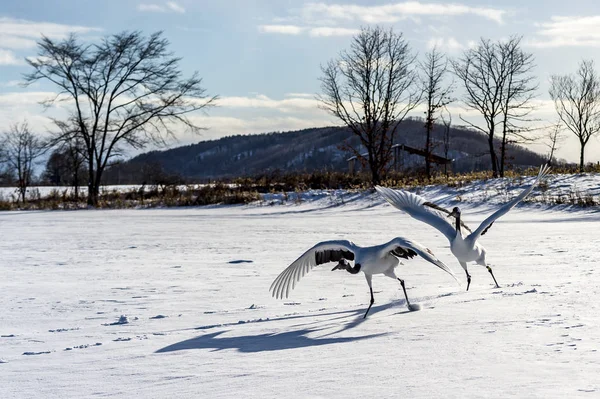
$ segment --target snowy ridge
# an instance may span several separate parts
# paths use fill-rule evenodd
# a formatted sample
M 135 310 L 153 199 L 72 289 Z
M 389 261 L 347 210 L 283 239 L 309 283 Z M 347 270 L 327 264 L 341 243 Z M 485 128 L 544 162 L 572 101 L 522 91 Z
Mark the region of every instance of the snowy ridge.
M 535 176 L 517 178 L 502 178 L 470 182 L 460 187 L 450 187 L 446 185 L 436 185 L 407 189 L 415 193 L 428 200 L 448 208 L 455 206 L 467 207 L 492 206 L 508 202 L 516 197 L 523 189 L 527 187 L 535 180 Z M 375 206 L 386 203 L 377 193 L 369 191 L 343 190 L 311 190 L 300 192 L 277 193 L 261 194 L 263 201 L 255 205 L 261 206 L 268 205 L 279 205 L 294 206 L 308 203 L 310 207 L 321 208 L 332 206 L 356 207 Z M 600 203 L 600 174 L 559 175 L 548 175 L 544 180 L 543 187 L 536 187 L 519 207 L 525 206 L 529 203 L 540 204 L 548 204 L 553 198 L 560 197 L 566 198 L 577 195 L 582 197 L 589 196 Z

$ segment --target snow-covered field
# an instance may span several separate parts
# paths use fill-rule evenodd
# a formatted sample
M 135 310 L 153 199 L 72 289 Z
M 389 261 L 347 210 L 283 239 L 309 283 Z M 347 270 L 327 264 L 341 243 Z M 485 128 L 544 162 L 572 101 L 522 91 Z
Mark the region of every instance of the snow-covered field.
M 442 235 L 385 204 L 375 195 L 346 195 L 287 205 L 138 210 L 27 212 L 0 212 L 0 398 L 128 397 L 133 398 L 323 397 L 330 398 L 386 397 L 598 397 L 600 393 L 600 271 L 598 265 L 600 241 L 600 214 L 596 209 L 570 210 L 524 204 L 500 219 L 482 239 L 501 288 L 494 288 L 489 274 L 482 266 L 470 266 L 473 281 L 469 293 L 437 268 L 417 258 L 396 270 L 406 280 L 409 298 L 422 306 L 422 311 L 408 313 L 398 281 L 381 276 L 374 276 L 375 303 L 367 320 L 361 319 L 370 298 L 364 277 L 318 266 L 301 281 L 287 301 L 272 300 L 268 289 L 273 279 L 302 252 L 322 239 L 348 238 L 361 245 L 377 244 L 401 234 L 428 246 L 464 280 L 464 275 Z M 474 201 L 465 206 L 463 217 L 470 226 L 480 221 L 495 207 Z M 424 193 L 451 205 L 455 195 L 432 188 Z

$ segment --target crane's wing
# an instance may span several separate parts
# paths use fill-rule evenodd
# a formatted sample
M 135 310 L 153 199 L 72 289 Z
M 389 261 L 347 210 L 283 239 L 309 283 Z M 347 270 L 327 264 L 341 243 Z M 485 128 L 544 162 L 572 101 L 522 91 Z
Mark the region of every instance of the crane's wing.
M 550 169 L 549 165 L 545 164 L 540 167 L 538 175 L 534 182 L 527 188 L 522 191 L 516 198 L 504 205 L 481 223 L 479 227 L 471 234 L 466 239 L 475 240 L 486 233 L 494 222 L 496 220 L 505 214 L 530 194 L 539 181 L 546 176 Z
M 398 209 L 404 211 L 414 218 L 430 225 L 438 230 L 447 237 L 449 241 L 453 240 L 457 234 L 455 229 L 440 212 L 430 206 L 426 206 L 427 201 L 415 194 L 401 190 L 395 190 L 375 185 L 375 189 L 392 205 Z
M 429 207 L 439 211 L 442 212 L 448 216 L 450 216 L 452 212 L 434 203 L 430 202 L 426 202 L 422 204 L 426 207 Z M 461 219 L 460 224 L 461 222 L 461 227 L 470 232 L 471 233 L 472 231 Z
M 297 282 L 313 268 L 318 265 L 330 262 L 335 262 L 343 259 L 350 260 L 354 260 L 355 256 L 356 245 L 347 240 L 333 240 L 331 241 L 325 241 L 317 244 L 307 251 L 279 274 L 271 285 L 270 289 L 272 296 L 280 299 L 287 298 L 290 292 L 295 286 Z
M 389 242 L 382 245 L 381 251 L 384 253 L 390 253 L 395 256 L 407 259 L 413 258 L 415 256 L 419 256 L 443 270 L 451 275 L 457 282 L 459 281 L 453 272 L 449 267 L 436 257 L 434 253 L 428 248 L 414 241 L 406 239 L 402 237 L 396 237 Z

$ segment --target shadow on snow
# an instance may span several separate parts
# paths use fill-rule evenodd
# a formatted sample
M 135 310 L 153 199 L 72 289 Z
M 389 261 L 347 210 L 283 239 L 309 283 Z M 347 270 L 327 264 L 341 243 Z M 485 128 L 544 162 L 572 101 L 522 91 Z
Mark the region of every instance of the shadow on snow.
M 320 318 L 324 316 L 336 316 L 323 320 L 313 320 L 300 326 L 290 326 L 296 330 L 279 333 L 266 333 L 255 335 L 246 335 L 230 337 L 221 336 L 230 330 L 220 331 L 206 334 L 167 346 L 156 351 L 156 353 L 163 353 L 195 349 L 211 349 L 215 350 L 236 349 L 240 352 L 251 353 L 282 350 L 325 345 L 349 343 L 383 336 L 388 333 L 380 333 L 347 337 L 335 337 L 336 334 L 351 330 L 367 321 L 378 312 L 398 306 L 405 301 L 396 301 L 389 303 L 372 307 L 368 319 L 362 319 L 366 309 L 300 316 L 297 315 L 265 320 L 258 320 L 254 322 L 274 322 L 283 320 L 305 318 L 305 317 Z M 319 337 L 310 337 L 309 334 L 316 333 L 331 328 L 336 328 L 336 330 Z M 230 327 L 234 324 L 224 324 L 214 327 Z M 349 322 L 340 322 L 340 319 L 346 319 L 350 318 Z M 394 314 L 401 314 L 410 312 L 406 310 Z M 254 323 L 249 321 L 242 324 Z M 197 329 L 204 329 L 204 326 Z
M 316 329 L 302 329 L 280 333 L 269 333 L 253 335 L 230 337 L 221 337 L 221 335 L 227 331 L 221 331 L 208 334 L 180 342 L 174 344 L 158 350 L 156 353 L 160 353 L 194 349 L 212 349 L 217 350 L 232 349 L 236 349 L 241 352 L 250 353 L 281 350 L 352 342 L 376 337 L 386 334 L 383 333 L 352 337 L 322 338 L 312 338 L 306 335 L 320 330 Z

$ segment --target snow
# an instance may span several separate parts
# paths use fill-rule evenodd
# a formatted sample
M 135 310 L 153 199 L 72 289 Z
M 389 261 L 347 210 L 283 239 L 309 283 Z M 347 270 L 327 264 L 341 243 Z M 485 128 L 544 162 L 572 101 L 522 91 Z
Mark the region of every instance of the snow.
M 375 194 L 338 192 L 308 192 L 302 201 L 270 206 L 265 202 L 244 206 L 122 210 L 97 210 L 0 213 L 0 322 L 0 398 L 132 397 L 139 398 L 319 397 L 336 398 L 361 397 L 598 397 L 600 390 L 600 304 L 600 276 L 597 264 L 600 235 L 598 210 L 523 204 L 499 219 L 482 240 L 501 288 L 496 289 L 486 269 L 471 264 L 472 285 L 468 293 L 444 272 L 419 259 L 404 262 L 395 272 L 406 281 L 409 299 L 422 309 L 408 312 L 399 282 L 379 275 L 373 278 L 375 302 L 367 319 L 361 319 L 370 299 L 365 277 L 317 267 L 300 282 L 287 300 L 273 300 L 268 290 L 273 279 L 304 251 L 322 239 L 349 239 L 361 245 L 375 245 L 401 234 L 428 246 L 464 280 L 464 275 L 441 234 L 389 206 Z M 505 196 L 489 195 L 501 181 L 475 183 L 476 190 L 428 187 L 419 191 L 425 196 L 453 206 L 460 192 L 466 224 L 475 225 L 498 205 L 518 192 L 509 187 Z M 583 175 L 563 180 L 592 190 L 598 179 Z

